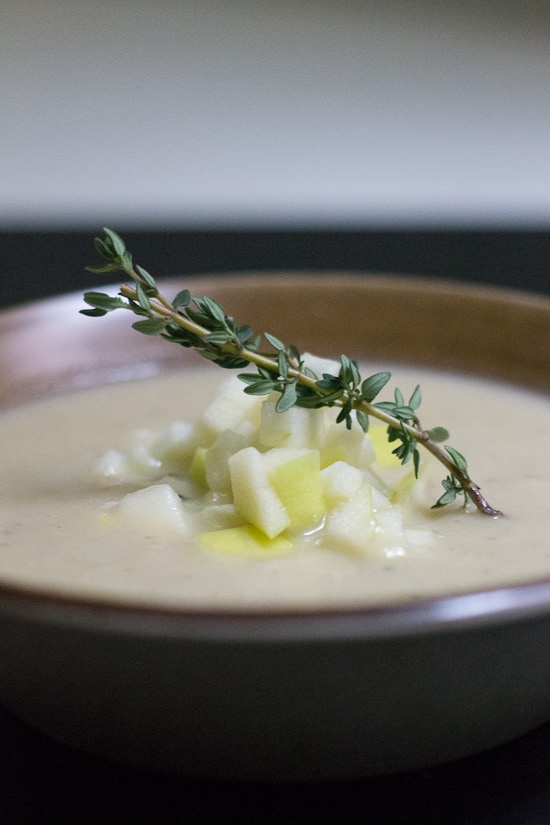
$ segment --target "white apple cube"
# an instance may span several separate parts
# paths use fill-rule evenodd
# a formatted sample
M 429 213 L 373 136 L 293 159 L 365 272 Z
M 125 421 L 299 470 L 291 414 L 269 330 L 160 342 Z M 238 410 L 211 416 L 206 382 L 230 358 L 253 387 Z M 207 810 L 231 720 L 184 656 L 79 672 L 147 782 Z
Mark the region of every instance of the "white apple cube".
M 224 493 L 231 493 L 231 479 L 228 461 L 230 456 L 248 446 L 252 446 L 251 442 L 255 441 L 256 432 L 252 425 L 248 428 L 241 425 L 240 431 L 226 430 L 220 434 L 211 447 L 207 448 L 204 457 L 204 468 L 206 484 L 211 490 Z
M 401 536 L 401 511 L 397 508 L 393 508 L 387 497 L 368 481 L 364 481 L 358 489 L 347 499 L 330 511 L 327 517 L 324 532 L 325 541 L 331 548 L 355 555 L 368 555 L 379 550 L 380 543 L 384 541 L 384 533 L 394 542 L 397 533 Z
M 273 538 L 283 532 L 290 524 L 290 519 L 285 508 L 270 482 L 268 478 L 266 463 L 263 455 L 256 448 L 251 446 L 243 449 L 229 457 L 228 461 L 234 502 L 236 512 L 247 522 L 255 526 L 269 537 Z
M 201 532 L 206 531 L 217 531 L 235 527 L 243 524 L 243 519 L 236 511 L 233 503 L 223 503 L 221 504 L 210 504 L 204 507 L 199 511 L 198 516 Z
M 113 510 L 113 515 L 120 521 L 135 529 L 156 534 L 161 533 L 178 533 L 183 536 L 193 535 L 195 524 L 194 518 L 191 513 L 185 510 L 179 497 L 172 487 L 168 484 L 157 484 L 139 490 L 123 497 Z
M 340 361 L 323 357 L 307 352 L 302 354 L 302 358 L 305 367 L 307 367 L 314 372 L 318 379 L 322 378 L 323 374 L 328 374 L 336 376 L 339 374 L 341 365 Z
M 209 447 L 224 430 L 236 430 L 246 420 L 251 421 L 257 427 L 259 420 L 261 401 L 260 397 L 244 394 L 245 385 L 235 376 L 221 386 L 214 401 L 209 405 L 195 426 L 195 432 L 199 443 Z
M 314 448 L 319 446 L 323 438 L 324 430 L 324 418 L 319 411 L 294 406 L 281 413 L 276 411 L 276 399 L 267 398 L 261 405 L 261 418 L 259 432 L 259 445 L 264 448 L 285 447 L 301 447 Z
M 324 541 L 330 549 L 354 555 L 367 555 L 373 540 L 376 523 L 375 513 L 373 509 L 372 488 L 370 484 L 364 483 L 355 492 L 352 496 L 330 511 L 327 517 L 324 529 Z
M 333 419 L 327 426 L 325 437 L 321 449 L 321 455 L 323 468 L 337 461 L 343 461 L 360 468 L 366 468 L 371 466 L 376 458 L 369 438 L 358 425 L 354 425 L 351 430 L 347 429 L 343 423 L 337 423 Z M 332 410 L 333 417 L 336 414 Z
M 116 450 L 109 450 L 104 453 L 96 460 L 92 470 L 98 484 L 104 487 L 125 484 L 136 484 L 154 480 L 160 477 L 163 473 L 161 462 L 153 456 L 145 446 L 138 446 L 129 452 L 124 452 Z
M 343 461 L 337 461 L 321 470 L 321 477 L 328 508 L 331 509 L 348 499 L 357 491 L 364 481 L 363 471 Z

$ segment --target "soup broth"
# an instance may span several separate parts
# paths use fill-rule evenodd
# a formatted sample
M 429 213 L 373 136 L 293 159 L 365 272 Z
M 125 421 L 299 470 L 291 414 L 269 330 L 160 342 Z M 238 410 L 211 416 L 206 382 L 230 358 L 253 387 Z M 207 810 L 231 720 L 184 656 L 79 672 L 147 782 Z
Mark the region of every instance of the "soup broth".
M 287 555 L 262 559 L 228 556 L 163 531 L 105 522 L 104 516 L 134 485 L 100 488 L 90 469 L 98 455 L 112 448 L 127 450 L 140 431 L 161 430 L 174 421 L 191 421 L 201 414 L 225 376 L 221 370 L 209 367 L 77 392 L 69 396 L 42 400 L 0 415 L 2 470 L 0 485 L 0 582 L 103 600 L 195 610 L 297 610 L 380 605 L 550 578 L 550 517 L 548 512 L 550 452 L 550 399 L 508 386 L 455 375 L 416 370 L 396 369 L 390 386 L 398 385 L 407 398 L 419 381 L 424 395 L 420 413 L 423 426 L 445 425 L 451 432 L 450 443 L 468 458 L 471 474 L 491 503 L 503 511 L 503 517 L 493 518 L 456 506 L 433 511 L 429 506 L 439 497 L 445 470 L 437 467 L 425 503 L 411 499 L 405 506 L 405 521 L 410 528 L 432 531 L 435 540 L 391 557 L 353 556 L 304 540 Z M 374 372 L 381 367 L 369 364 L 368 370 Z

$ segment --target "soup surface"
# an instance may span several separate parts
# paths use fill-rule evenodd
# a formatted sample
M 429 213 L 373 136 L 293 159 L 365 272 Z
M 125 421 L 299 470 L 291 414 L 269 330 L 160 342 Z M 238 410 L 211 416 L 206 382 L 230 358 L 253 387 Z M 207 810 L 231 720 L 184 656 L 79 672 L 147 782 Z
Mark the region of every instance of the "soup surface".
M 451 431 L 450 443 L 467 457 L 471 474 L 492 504 L 505 512 L 502 518 L 490 518 L 457 506 L 434 511 L 429 507 L 442 492 L 443 468 L 435 467 L 434 485 L 425 504 L 410 502 L 404 516 L 408 527 L 433 531 L 435 541 L 391 558 L 350 555 L 305 542 L 286 556 L 255 559 L 224 555 L 168 533 L 113 523 L 107 529 L 102 515 L 134 487 L 100 488 L 90 469 L 99 455 L 112 448 L 126 450 L 139 430 L 161 430 L 174 421 L 194 420 L 215 395 L 217 385 L 228 374 L 210 367 L 78 392 L 70 396 L 42 400 L 0 415 L 2 470 L 0 482 L 0 582 L 121 602 L 213 610 L 273 610 L 384 604 L 550 577 L 550 475 L 550 399 L 495 383 L 419 370 L 396 370 L 389 387 L 399 386 L 407 398 L 419 381 L 424 399 L 419 412 L 424 426 L 444 425 Z M 381 368 L 373 364 L 364 375 Z

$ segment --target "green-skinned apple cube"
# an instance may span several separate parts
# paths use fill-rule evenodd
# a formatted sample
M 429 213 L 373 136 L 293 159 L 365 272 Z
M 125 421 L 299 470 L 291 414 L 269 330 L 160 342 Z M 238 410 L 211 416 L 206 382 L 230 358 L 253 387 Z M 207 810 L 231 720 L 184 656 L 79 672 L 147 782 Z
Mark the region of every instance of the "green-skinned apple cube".
M 285 536 L 280 535 L 270 539 L 261 531 L 252 525 L 244 525 L 231 528 L 202 533 L 197 536 L 198 540 L 204 547 L 224 554 L 244 557 L 261 559 L 276 556 L 287 555 L 292 549 L 292 541 Z
M 273 538 L 283 532 L 290 524 L 290 519 L 284 506 L 275 491 L 268 478 L 264 454 L 260 453 L 256 447 L 247 447 L 232 455 L 228 460 L 230 472 L 233 497 L 236 512 L 247 522 L 255 526 L 269 537 Z
M 285 508 L 290 519 L 290 525 L 293 530 L 301 530 L 313 526 L 321 521 L 327 509 L 320 469 L 320 451 L 310 449 L 274 448 L 266 453 L 264 457 L 268 467 L 268 477 Z

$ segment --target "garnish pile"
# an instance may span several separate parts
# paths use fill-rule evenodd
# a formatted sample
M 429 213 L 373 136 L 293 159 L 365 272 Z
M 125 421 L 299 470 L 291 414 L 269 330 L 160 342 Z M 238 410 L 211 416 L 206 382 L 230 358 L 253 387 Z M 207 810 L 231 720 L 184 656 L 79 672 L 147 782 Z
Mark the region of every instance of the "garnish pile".
M 132 257 L 118 233 L 105 228 L 105 237 L 95 239 L 95 248 L 106 263 L 88 270 L 97 274 L 124 272 L 134 283 L 122 285 L 116 298 L 100 292 L 85 292 L 84 299 L 90 308 L 81 310 L 82 314 L 95 317 L 120 309 L 128 310 L 141 318 L 132 325 L 134 329 L 147 335 L 158 335 L 169 341 L 195 350 L 205 358 L 226 369 L 244 370 L 252 366 L 254 372 L 241 372 L 238 377 L 245 383 L 244 392 L 250 395 L 269 395 L 274 392 L 279 395 L 276 407 L 277 412 L 283 412 L 294 406 L 313 409 L 327 407 L 336 408 L 336 421 L 349 429 L 356 424 L 367 433 L 371 416 L 386 425 L 388 442 L 396 444 L 393 453 L 403 465 L 411 461 L 417 477 L 421 458 L 420 446 L 432 454 L 445 468 L 447 475 L 442 479 L 443 492 L 432 508 L 439 509 L 461 497 L 472 502 L 482 514 L 499 517 L 500 512 L 489 504 L 469 475 L 467 462 L 463 455 L 448 444 L 441 446 L 450 436 L 442 426 L 424 430 L 418 417 L 421 395 L 420 386 L 416 387 L 408 401 L 396 387 L 392 401 L 376 400 L 391 378 L 390 372 L 379 372 L 363 379 L 356 361 L 342 354 L 338 374 L 317 374 L 304 364 L 300 351 L 293 345 L 286 345 L 270 332 L 256 335 L 249 325 L 238 325 L 219 303 L 208 296 L 193 298 L 188 290 L 180 291 L 171 302 L 159 292 L 154 278 L 141 266 L 133 264 Z

